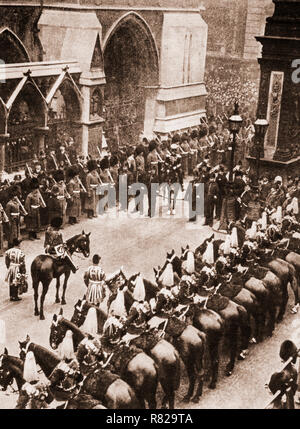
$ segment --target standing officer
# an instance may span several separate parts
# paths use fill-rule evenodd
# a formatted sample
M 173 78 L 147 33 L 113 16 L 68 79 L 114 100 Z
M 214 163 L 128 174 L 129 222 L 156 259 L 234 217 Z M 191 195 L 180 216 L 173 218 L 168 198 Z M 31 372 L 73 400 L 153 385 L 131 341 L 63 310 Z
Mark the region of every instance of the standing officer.
M 74 224 L 78 223 L 78 220 L 81 214 L 81 202 L 80 193 L 81 191 L 80 184 L 78 180 L 78 171 L 76 167 L 70 167 L 67 172 L 68 179 L 67 186 L 67 192 L 70 197 L 67 204 L 67 209 L 66 213 L 69 218 L 69 224 L 73 225 Z
M 87 165 L 89 173 L 87 174 L 86 181 L 86 187 L 87 193 L 85 203 L 85 209 L 87 212 L 88 218 L 92 219 L 93 217 L 97 218 L 97 207 L 99 199 L 97 193 L 97 189 L 101 182 L 100 177 L 97 171 L 98 166 L 96 160 L 89 160 Z
M 10 248 L 11 248 L 15 239 L 20 241 L 20 218 L 21 214 L 26 217 L 27 212 L 24 212 L 23 207 L 20 207 L 18 196 L 18 190 L 17 186 L 13 186 L 10 191 L 10 199 L 6 206 L 6 213 L 8 217 L 9 223 L 8 246 Z
M 66 222 L 66 218 L 67 198 L 69 197 L 64 179 L 64 172 L 63 170 L 59 170 L 54 173 L 54 178 L 57 182 L 56 186 L 58 187 L 59 193 L 57 197 L 59 201 L 60 207 L 60 212 L 59 216 L 62 217 L 63 221 L 63 226 L 64 226 Z
M 38 234 L 40 230 L 40 206 L 44 206 L 39 189 L 39 183 L 37 179 L 33 178 L 30 183 L 31 192 L 27 196 L 25 202 L 25 209 L 28 214 L 25 219 L 26 224 L 26 228 L 29 234 L 29 239 L 32 240 L 39 239 Z

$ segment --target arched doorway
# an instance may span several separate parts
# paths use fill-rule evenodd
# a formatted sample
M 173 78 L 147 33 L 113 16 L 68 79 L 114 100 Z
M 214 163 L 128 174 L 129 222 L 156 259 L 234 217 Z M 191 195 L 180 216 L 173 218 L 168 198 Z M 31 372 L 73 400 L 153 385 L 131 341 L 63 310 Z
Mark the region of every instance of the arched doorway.
M 8 118 L 8 132 L 10 136 L 7 143 L 5 154 L 6 166 L 8 171 L 15 171 L 25 166 L 26 162 L 30 162 L 38 151 L 38 145 L 36 140 L 35 129 L 45 125 L 46 108 L 44 102 L 40 93 L 32 82 L 28 81 L 18 95 L 11 108 Z
M 110 32 L 104 47 L 104 65 L 106 78 L 105 99 L 105 103 L 106 123 L 104 127 L 107 139 L 111 142 L 117 142 L 121 145 L 126 145 L 136 143 L 139 135 L 144 130 L 145 100 L 145 87 L 150 86 L 157 85 L 159 72 L 158 61 L 158 54 L 154 39 L 149 28 L 143 19 L 134 13 L 130 13 L 121 19 L 114 28 Z
M 77 136 L 80 125 L 79 122 L 81 115 L 81 103 L 71 81 L 67 78 L 65 78 L 61 85 L 60 85 L 53 98 L 49 107 L 48 116 L 48 124 L 50 131 L 46 139 L 46 149 L 57 151 L 60 145 L 64 144 L 69 139 L 67 138 L 72 137 L 76 144 L 77 141 Z

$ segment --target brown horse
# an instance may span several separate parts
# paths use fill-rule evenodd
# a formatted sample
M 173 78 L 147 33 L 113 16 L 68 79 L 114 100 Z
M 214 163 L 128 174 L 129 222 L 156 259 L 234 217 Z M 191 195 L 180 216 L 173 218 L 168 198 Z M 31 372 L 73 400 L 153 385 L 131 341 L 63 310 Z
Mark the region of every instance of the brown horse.
M 49 255 L 39 255 L 32 261 L 31 269 L 32 282 L 34 291 L 34 301 L 35 303 L 34 316 L 40 316 L 40 320 L 44 320 L 44 309 L 43 309 L 45 297 L 48 291 L 49 286 L 54 277 L 56 280 L 56 303 L 60 302 L 59 294 L 60 282 L 60 278 L 63 274 L 64 276 L 63 292 L 61 302 L 62 306 L 66 304 L 65 296 L 68 280 L 70 276 L 71 270 L 70 264 L 67 257 L 60 261 L 59 261 Z M 90 238 L 89 240 L 90 233 L 86 234 L 83 230 L 82 233 L 71 238 L 66 243 L 66 250 L 71 255 L 76 252 L 81 253 L 87 258 L 90 253 Z M 43 289 L 40 300 L 40 311 L 38 308 L 38 289 L 41 281 Z

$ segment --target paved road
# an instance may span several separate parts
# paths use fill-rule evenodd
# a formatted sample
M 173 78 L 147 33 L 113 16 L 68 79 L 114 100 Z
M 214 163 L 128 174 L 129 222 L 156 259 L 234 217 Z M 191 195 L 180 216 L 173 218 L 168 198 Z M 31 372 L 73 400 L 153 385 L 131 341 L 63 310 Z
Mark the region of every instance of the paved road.
M 80 225 L 67 227 L 64 231 L 64 237 L 68 238 L 84 230 L 91 233 L 91 256 L 95 253 L 99 253 L 102 257 L 102 265 L 107 275 L 123 266 L 126 274 L 141 272 L 144 277 L 153 280 L 153 267 L 161 265 L 165 262 L 166 252 L 174 248 L 176 252 L 180 253 L 181 246 L 189 244 L 193 249 L 211 234 L 211 228 L 198 226 L 193 228 L 184 219 L 177 217 L 161 219 L 135 218 L 124 215 L 116 218 L 101 216 L 92 220 L 83 220 Z M 273 338 L 265 341 L 261 344 L 251 347 L 247 360 L 243 362 L 238 362 L 234 374 L 229 378 L 224 377 L 224 365 L 221 365 L 219 385 L 214 392 L 206 388 L 200 404 L 183 404 L 182 399 L 186 391 L 186 381 L 183 382 L 177 397 L 176 407 L 197 408 L 262 408 L 269 397 L 263 386 L 269 379 L 271 374 L 280 364 L 278 352 L 281 341 L 289 337 L 291 332 L 291 323 L 295 316 L 288 314 L 284 321 L 277 330 Z M 9 303 L 7 287 L 4 281 L 5 267 L 3 257 L 0 261 L 1 288 L 0 289 L 0 318 L 5 320 L 7 328 L 7 340 L 6 345 L 10 354 L 17 355 L 19 351 L 18 340 L 23 341 L 28 333 L 33 341 L 49 348 L 49 329 L 53 314 L 59 312 L 60 306 L 54 303 L 55 299 L 55 282 L 51 284 L 45 303 L 45 321 L 41 321 L 33 315 L 33 296 L 30 283 L 29 291 L 19 303 Z M 84 295 L 86 288 L 82 280 L 82 275 L 91 261 L 75 256 L 74 260 L 80 268 L 76 275 L 71 275 L 67 292 L 67 304 L 64 308 L 64 315 L 68 318 L 72 316 L 74 303 Z M 27 263 L 28 269 L 34 257 L 42 252 L 43 236 L 40 241 L 23 241 L 22 246 L 27 256 Z M 16 395 L 0 392 L 0 408 L 14 408 Z

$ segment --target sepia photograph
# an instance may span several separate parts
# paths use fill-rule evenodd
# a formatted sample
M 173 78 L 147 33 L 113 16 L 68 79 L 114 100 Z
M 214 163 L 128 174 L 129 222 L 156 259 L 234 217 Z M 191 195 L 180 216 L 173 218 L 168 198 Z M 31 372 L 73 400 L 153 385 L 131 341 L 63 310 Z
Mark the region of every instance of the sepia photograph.
M 135 427 L 144 424 L 199 424 L 202 410 L 288 410 L 300 407 L 300 0 L 0 0 L 0 410 L 101 410 L 95 415 L 101 424 L 124 424 Z

